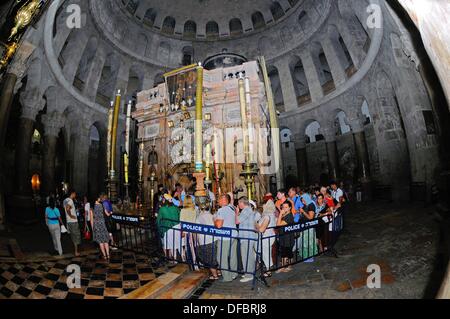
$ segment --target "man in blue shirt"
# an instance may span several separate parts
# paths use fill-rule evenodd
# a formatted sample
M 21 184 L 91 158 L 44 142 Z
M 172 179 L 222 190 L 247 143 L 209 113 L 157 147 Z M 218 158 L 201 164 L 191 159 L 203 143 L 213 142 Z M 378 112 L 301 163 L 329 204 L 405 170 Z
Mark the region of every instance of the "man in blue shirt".
M 304 206 L 302 202 L 301 197 L 297 194 L 296 190 L 297 189 L 292 187 L 292 188 L 289 189 L 288 194 L 289 198 L 293 203 L 294 208 L 296 212 L 296 213 L 294 216 L 294 222 L 297 223 L 302 219 L 302 214 L 301 210 L 305 207 Z

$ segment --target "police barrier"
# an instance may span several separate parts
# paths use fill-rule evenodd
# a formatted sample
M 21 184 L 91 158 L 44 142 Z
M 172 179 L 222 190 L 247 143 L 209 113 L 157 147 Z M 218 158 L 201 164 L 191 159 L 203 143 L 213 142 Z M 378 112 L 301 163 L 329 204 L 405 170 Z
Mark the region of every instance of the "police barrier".
M 159 242 L 156 235 L 155 223 L 154 219 L 132 216 L 113 214 L 112 218 L 115 223 L 115 227 L 116 231 L 113 234 L 114 240 L 120 249 L 128 250 L 142 254 L 148 254 L 152 256 L 160 247 L 158 247 Z
M 175 261 L 185 263 L 191 265 L 193 269 L 203 268 L 220 270 L 224 281 L 232 281 L 240 275 L 245 275 L 249 278 L 254 281 L 257 267 L 257 259 L 256 252 L 259 251 L 260 239 L 259 235 L 255 230 L 222 228 L 218 229 L 211 225 L 203 225 L 162 219 L 158 228 L 163 247 L 166 257 L 169 261 Z
M 319 255 L 330 252 L 337 257 L 334 247 L 343 228 L 343 213 L 338 210 L 332 214 L 313 220 L 280 227 L 269 228 L 262 234 L 255 230 L 223 228 L 218 229 L 213 226 L 188 223 L 164 219 L 160 223 L 158 229 L 165 255 L 167 260 L 189 264 L 193 269 L 208 268 L 221 270 L 224 281 L 231 281 L 239 275 L 253 276 L 253 290 L 258 280 L 267 285 L 264 274 L 268 272 L 277 270 L 306 261 Z

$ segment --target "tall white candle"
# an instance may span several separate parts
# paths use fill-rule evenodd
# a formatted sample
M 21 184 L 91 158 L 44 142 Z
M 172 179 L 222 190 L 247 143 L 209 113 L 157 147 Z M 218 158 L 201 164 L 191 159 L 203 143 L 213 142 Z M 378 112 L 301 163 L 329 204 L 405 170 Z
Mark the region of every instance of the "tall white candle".
M 125 150 L 129 157 L 130 153 L 130 138 L 131 120 L 131 115 L 132 101 L 129 101 L 127 108 L 126 128 L 125 145 Z

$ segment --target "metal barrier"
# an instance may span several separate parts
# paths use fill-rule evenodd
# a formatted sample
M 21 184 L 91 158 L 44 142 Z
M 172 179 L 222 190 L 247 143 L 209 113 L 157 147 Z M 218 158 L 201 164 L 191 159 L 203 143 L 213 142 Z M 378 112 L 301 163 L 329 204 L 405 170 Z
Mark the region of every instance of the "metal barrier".
M 187 223 L 171 220 L 163 219 L 159 228 L 159 232 L 166 258 L 171 261 L 175 261 L 191 265 L 193 269 L 206 268 L 211 268 L 220 270 L 225 281 L 231 281 L 239 275 L 244 275 L 253 276 L 252 280 L 255 280 L 258 260 L 255 252 L 260 250 L 259 246 L 261 242 L 259 234 L 255 230 L 223 228 L 218 229 L 211 225 L 204 225 Z
M 159 242 L 158 242 L 156 233 L 155 222 L 153 219 L 131 216 L 114 214 L 112 217 L 117 229 L 113 234 L 114 240 L 118 247 L 125 250 L 129 250 L 141 254 L 147 254 L 153 256 L 160 247 L 158 247 Z
M 253 276 L 253 288 L 254 290 L 258 281 L 268 286 L 264 276 L 266 271 L 273 271 L 306 261 L 321 254 L 330 253 L 337 257 L 334 247 L 343 229 L 343 212 L 339 210 L 331 215 L 317 219 L 280 227 L 270 228 L 263 234 L 253 230 L 224 228 L 218 229 L 213 226 L 187 223 L 171 220 L 163 219 L 158 229 L 166 260 L 189 264 L 193 269 L 210 268 L 221 270 L 224 281 L 231 281 L 239 275 Z

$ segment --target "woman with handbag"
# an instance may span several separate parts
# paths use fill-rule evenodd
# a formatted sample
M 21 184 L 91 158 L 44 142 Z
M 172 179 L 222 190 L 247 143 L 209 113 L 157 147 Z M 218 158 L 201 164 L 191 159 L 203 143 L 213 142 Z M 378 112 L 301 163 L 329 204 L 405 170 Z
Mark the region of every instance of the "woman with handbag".
M 93 240 L 99 244 L 102 256 L 106 260 L 110 260 L 110 250 L 109 246 L 110 236 L 105 221 L 103 204 L 102 206 L 101 199 L 102 198 L 98 198 L 95 203 L 94 209 L 89 213 L 91 214 L 90 219 L 91 224 L 93 231 Z
M 46 223 L 49 229 L 52 239 L 55 251 L 61 256 L 63 254 L 61 240 L 61 225 L 63 225 L 60 212 L 58 208 L 56 208 L 55 200 L 51 197 L 49 200 L 49 204 L 45 211 Z

